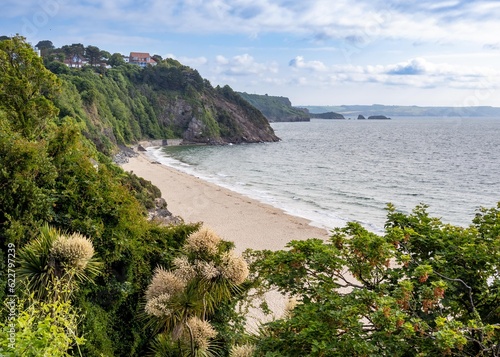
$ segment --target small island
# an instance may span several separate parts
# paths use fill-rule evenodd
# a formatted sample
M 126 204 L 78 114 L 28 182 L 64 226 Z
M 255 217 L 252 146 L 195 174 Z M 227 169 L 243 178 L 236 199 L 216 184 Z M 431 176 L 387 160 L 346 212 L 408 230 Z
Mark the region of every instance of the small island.
M 369 116 L 368 119 L 371 120 L 388 120 L 392 119 L 383 115 L 372 115 L 374 116 Z
M 335 112 L 327 112 L 325 113 L 311 113 L 311 118 L 320 119 L 337 119 L 344 120 L 345 118 L 343 115 Z

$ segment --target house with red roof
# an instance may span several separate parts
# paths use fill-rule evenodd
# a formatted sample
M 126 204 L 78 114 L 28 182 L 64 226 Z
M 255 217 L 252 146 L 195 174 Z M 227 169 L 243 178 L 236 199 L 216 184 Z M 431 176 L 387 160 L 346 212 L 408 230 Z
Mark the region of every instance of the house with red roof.
M 156 61 L 153 60 L 149 53 L 133 52 L 131 52 L 129 58 L 129 63 L 138 65 L 142 67 L 146 67 L 148 64 L 153 66 L 156 65 Z

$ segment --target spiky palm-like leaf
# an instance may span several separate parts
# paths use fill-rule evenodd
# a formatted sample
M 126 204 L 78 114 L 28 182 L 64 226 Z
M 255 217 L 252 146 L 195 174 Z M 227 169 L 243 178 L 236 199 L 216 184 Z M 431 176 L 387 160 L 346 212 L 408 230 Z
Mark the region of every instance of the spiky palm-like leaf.
M 184 290 L 171 297 L 168 301 L 164 302 L 164 309 L 170 313 L 160 316 L 146 315 L 148 320 L 146 324 L 147 329 L 152 327 L 153 331 L 160 332 L 166 331 L 171 332 L 174 338 L 178 336 L 182 331 L 182 324 L 191 316 L 202 316 L 204 309 L 203 300 L 196 285 L 191 282 Z
M 55 286 L 63 283 L 68 296 L 70 295 L 72 290 L 76 289 L 80 283 L 91 280 L 100 273 L 102 263 L 93 257 L 89 259 L 83 267 L 72 266 L 64 262 L 58 261 L 51 253 L 54 243 L 60 237 L 65 235 L 57 229 L 46 224 L 41 227 L 39 236 L 20 250 L 19 255 L 19 264 L 18 275 L 25 283 L 28 291 L 33 292 L 36 298 L 43 300 L 48 299 L 56 292 Z
M 50 250 L 54 241 L 56 240 L 60 232 L 54 228 L 50 228 L 47 224 L 40 228 L 40 236 L 32 241 L 19 251 L 18 255 L 19 259 L 19 267 L 17 273 L 20 280 L 24 280 L 27 285 L 28 290 L 32 291 L 37 298 L 42 298 L 47 296 L 49 287 L 54 275 L 53 266 L 50 262 Z
M 173 341 L 169 333 L 164 332 L 156 335 L 151 343 L 149 351 L 147 355 L 149 357 L 176 357 L 180 356 L 185 357 L 219 357 L 223 355 L 220 345 L 217 341 L 210 341 L 207 350 L 195 350 L 193 354 L 190 348 L 179 340 Z

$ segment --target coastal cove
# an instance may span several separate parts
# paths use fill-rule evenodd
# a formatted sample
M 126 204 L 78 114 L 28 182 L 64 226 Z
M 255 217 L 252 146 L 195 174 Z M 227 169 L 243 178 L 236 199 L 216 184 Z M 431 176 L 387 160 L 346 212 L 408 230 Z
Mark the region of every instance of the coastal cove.
M 390 120 L 320 120 L 272 123 L 228 86 L 213 85 L 194 70 L 173 59 L 155 56 L 156 65 L 144 68 L 124 61 L 118 52 L 103 66 L 94 60 L 110 56 L 95 46 L 75 44 L 56 50 L 49 40 L 39 42 L 37 54 L 25 37 L 0 37 L 0 210 L 1 282 L 0 356 L 209 356 L 232 357 L 298 356 L 500 356 L 500 179 L 500 117 L 486 118 L 394 118 Z M 64 65 L 64 59 L 78 49 L 91 62 L 83 68 Z
M 312 226 L 308 220 L 287 214 L 281 210 L 194 176 L 164 165 L 154 164 L 155 160 L 141 153 L 122 166 L 124 170 L 132 172 L 150 181 L 159 188 L 168 205 L 168 209 L 175 215 L 182 217 L 187 222 L 202 222 L 220 235 L 223 239 L 234 242 L 237 251 L 242 252 L 247 249 L 269 249 L 274 250 L 283 249 L 289 241 L 313 238 L 328 238 L 328 230 Z
M 129 171 L 150 181 L 160 189 L 163 197 L 167 202 L 168 208 L 174 215 L 179 216 L 186 222 L 192 223 L 201 222 L 207 227 L 212 228 L 222 239 L 235 243 L 235 251 L 241 253 L 247 249 L 260 250 L 279 250 L 284 249 L 287 243 L 293 240 L 305 240 L 311 238 L 319 238 L 325 240 L 329 239 L 329 232 L 325 229 L 312 226 L 310 221 L 299 217 L 290 215 L 277 208 L 194 176 L 165 165 L 158 164 L 149 151 L 130 158 L 128 163 L 122 165 L 124 170 Z M 272 312 L 272 315 L 264 315 L 260 309 L 252 308 L 247 316 L 247 330 L 257 332 L 259 324 L 270 319 L 281 317 L 288 301 L 284 296 L 275 291 L 271 291 L 265 294 L 266 302 Z
M 149 154 L 162 163 L 279 208 L 290 214 L 311 220 L 314 225 L 329 229 L 344 225 L 349 221 L 358 221 L 371 230 L 382 234 L 386 216 L 385 205 L 390 202 L 399 210 L 409 213 L 419 203 L 429 204 L 429 213 L 447 222 L 464 226 L 468 225 L 479 208 L 494 206 L 500 199 L 496 193 L 500 192 L 500 160 L 496 154 L 500 135 L 500 120 L 493 118 L 395 118 L 389 121 L 342 121 L 314 120 L 310 122 L 272 123 L 273 128 L 282 141 L 274 143 L 243 145 L 194 147 L 184 146 L 150 148 Z

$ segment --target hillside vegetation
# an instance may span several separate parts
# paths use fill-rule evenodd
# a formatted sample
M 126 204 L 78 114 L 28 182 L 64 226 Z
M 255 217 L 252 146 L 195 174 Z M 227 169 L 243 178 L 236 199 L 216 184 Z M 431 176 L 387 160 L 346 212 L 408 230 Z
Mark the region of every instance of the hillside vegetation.
M 212 144 L 266 142 L 278 140 L 264 116 L 255 108 L 239 96 L 228 86 L 213 88 L 209 82 L 201 77 L 197 71 L 171 59 L 162 60 L 155 66 L 149 66 L 144 69 L 136 65 L 121 63 L 110 69 L 99 67 L 69 68 L 49 56 L 46 60 L 47 67 L 53 70 L 61 80 L 62 86 L 60 95 L 55 98 L 55 103 L 60 111 L 60 117 L 71 116 L 83 125 L 83 134 L 94 142 L 100 151 L 110 153 L 116 145 L 128 144 L 145 139 L 181 138 L 186 143 L 201 143 Z
M 310 121 L 310 116 L 307 110 L 293 107 L 289 99 L 285 97 L 264 95 L 250 94 L 244 92 L 238 94 L 251 104 L 260 110 L 268 120 L 270 122 L 285 122 L 306 121 Z

